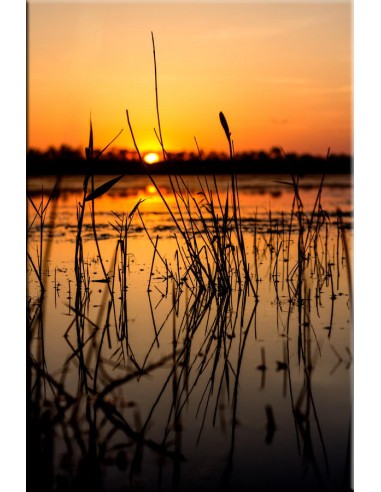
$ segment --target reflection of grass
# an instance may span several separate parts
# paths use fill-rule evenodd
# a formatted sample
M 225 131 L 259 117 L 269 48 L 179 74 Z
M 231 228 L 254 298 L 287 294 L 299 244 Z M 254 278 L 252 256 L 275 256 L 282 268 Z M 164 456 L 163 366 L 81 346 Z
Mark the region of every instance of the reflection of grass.
M 143 361 L 136 360 L 128 333 L 128 268 L 129 228 L 140 203 L 128 214 L 115 214 L 112 227 L 116 234 L 115 251 L 110 271 L 104 270 L 105 291 L 101 309 L 94 322 L 90 313 L 91 283 L 81 240 L 76 243 L 79 255 L 75 304 L 71 312 L 73 319 L 66 336 L 71 352 L 61 374 L 52 375 L 41 358 L 33 358 L 30 365 L 31 381 L 31 425 L 36 429 L 31 443 L 45 452 L 36 456 L 41 471 L 48 466 L 55 469 L 55 463 L 45 460 L 49 453 L 47 435 L 54 436 L 59 428 L 66 437 L 67 453 L 71 462 L 82 462 L 79 471 L 71 470 L 68 476 L 80 481 L 85 488 L 98 486 L 103 480 L 105 463 L 111 460 L 116 467 L 128 468 L 133 483 L 142 465 L 142 448 L 148 448 L 158 456 L 160 463 L 165 457 L 173 463 L 176 480 L 180 484 L 181 464 L 184 457 L 182 434 L 184 409 L 191 407 L 200 419 L 198 439 L 201 445 L 210 425 L 215 423 L 227 399 L 231 423 L 229 452 L 224 477 L 231 480 L 237 446 L 236 435 L 238 424 L 241 368 L 247 356 L 245 349 L 250 333 L 256 337 L 257 307 L 261 302 L 260 291 L 263 263 L 269 265 L 268 278 L 273 289 L 279 321 L 279 333 L 288 335 L 296 319 L 298 360 L 305 377 L 299 396 L 294 402 L 295 385 L 290 364 L 290 341 L 287 335 L 284 359 L 280 362 L 285 385 L 288 381 L 289 396 L 295 424 L 295 434 L 305 470 L 310 466 L 323 481 L 317 446 L 321 446 L 327 469 L 324 435 L 313 393 L 310 367 L 316 364 L 311 358 L 310 344 L 314 331 L 311 313 L 311 290 L 315 287 L 317 307 L 324 288 L 334 289 L 334 257 L 326 247 L 333 220 L 325 214 L 320 203 L 312 214 L 305 213 L 301 198 L 296 197 L 290 216 L 283 214 L 279 221 L 269 213 L 267 230 L 253 221 L 253 234 L 242 233 L 238 211 L 239 201 L 234 208 L 230 184 L 226 200 L 220 204 L 220 190 L 206 178 L 200 181 L 200 195 L 193 194 L 183 181 L 174 177 L 172 181 L 177 198 L 178 234 L 174 265 L 170 266 L 160 246 L 159 236 L 152 237 L 140 214 L 145 231 L 152 244 L 152 260 L 149 272 L 148 290 L 153 325 L 152 342 Z M 120 403 L 122 389 L 138 379 L 144 384 L 145 378 L 160 368 L 167 370 L 166 375 L 148 410 L 139 411 L 140 418 L 136 422 Z M 159 302 L 164 303 L 172 292 L 171 306 L 163 322 L 157 323 L 155 303 L 158 294 L 152 275 L 155 262 L 161 260 L 165 287 L 161 292 Z M 162 430 L 162 439 L 151 440 L 148 434 L 167 395 L 171 395 L 171 403 Z M 155 352 L 169 323 L 172 323 L 172 352 L 154 362 Z M 272 445 L 277 439 L 274 420 L 280 410 L 270 405 L 267 409 L 267 426 L 263 440 Z M 78 392 L 70 389 L 68 376 L 74 369 L 78 373 Z M 276 361 L 265 361 L 264 356 L 260 368 L 276 371 Z M 116 435 L 125 435 L 125 445 L 115 449 Z M 88 211 L 96 232 L 94 202 Z M 249 254 L 245 243 L 248 237 L 254 247 Z M 48 411 L 40 411 L 44 400 L 50 402 Z M 183 312 L 179 307 L 184 296 L 188 297 Z M 76 335 L 74 344 L 69 335 L 73 329 Z M 331 296 L 332 306 L 338 299 L 335 288 L 335 296 Z M 110 361 L 104 354 L 108 350 L 113 354 Z M 34 316 L 30 320 L 31 328 L 37 322 Z M 330 330 L 334 328 L 332 307 Z M 83 216 L 79 213 L 79 224 L 83 223 Z M 41 337 L 40 354 L 44 351 Z M 129 460 L 133 449 L 133 465 Z
M 89 146 L 86 150 L 90 173 L 84 178 L 82 202 L 77 206 L 77 225 L 74 260 L 75 304 L 68 307 L 72 320 L 65 334 L 69 354 L 61 370 L 53 374 L 46 365 L 44 338 L 44 298 L 43 265 L 47 260 L 49 250 L 43 256 L 43 235 L 47 210 L 51 200 L 38 206 L 29 198 L 39 222 L 40 238 L 36 261 L 28 257 L 40 285 L 41 295 L 35 304 L 29 303 L 28 316 L 29 341 L 28 368 L 29 399 L 28 414 L 30 432 L 31 482 L 40 490 L 66 489 L 103 490 L 104 468 L 110 461 L 121 470 L 126 470 L 132 449 L 134 457 L 130 467 L 130 484 L 141 471 L 144 447 L 156 454 L 161 467 L 165 457 L 172 461 L 174 487 L 180 484 L 182 450 L 183 412 L 189 407 L 200 420 L 197 442 L 201 443 L 211 417 L 211 425 L 216 425 L 218 413 L 227 426 L 222 409 L 229 408 L 231 425 L 228 458 L 223 478 L 231 480 L 236 443 L 241 375 L 250 334 L 257 342 L 257 310 L 261 300 L 261 275 L 266 275 L 273 291 L 278 335 L 285 337 L 283 361 L 265 361 L 265 349 L 261 346 L 262 391 L 271 364 L 283 374 L 283 398 L 288 392 L 298 450 L 305 472 L 310 465 L 320 481 L 322 476 L 314 446 L 320 445 L 327 477 L 329 469 L 325 442 L 312 387 L 311 374 L 321 352 L 313 322 L 311 299 L 314 292 L 316 313 L 319 317 L 325 287 L 331 289 L 331 305 L 328 338 L 334 329 L 334 305 L 338 298 L 339 286 L 334 287 L 335 262 L 339 261 L 339 246 L 331 253 L 328 246 L 334 223 L 322 206 L 323 177 L 320 184 L 312 212 L 306 213 L 300 190 L 300 177 L 294 176 L 283 185 L 293 188 L 294 196 L 290 214 L 282 213 L 280 220 L 269 211 L 267 229 L 259 226 L 255 215 L 251 234 L 243 231 L 233 143 L 226 117 L 220 112 L 220 121 L 229 145 L 231 172 L 224 199 L 214 176 L 198 178 L 199 192 L 193 193 L 182 176 L 168 176 L 174 203 L 170 205 L 146 167 L 148 177 L 160 196 L 176 229 L 174 240 L 177 246 L 174 265 L 170 265 L 162 250 L 159 236 L 153 237 L 139 210 L 140 199 L 128 214 L 114 214 L 114 221 L 110 226 L 117 235 L 111 270 L 107 270 L 98 239 L 95 206 L 97 198 L 108 192 L 122 177 L 113 178 L 95 189 L 91 167 L 95 159 L 93 148 L 93 130 L 90 122 Z M 128 326 L 129 231 L 135 214 L 139 215 L 143 228 L 153 247 L 147 292 L 153 328 L 152 341 L 147 347 L 142 361 L 135 357 Z M 85 214 L 89 211 L 97 257 L 103 273 L 101 281 L 105 286 L 101 307 L 94 322 L 90 306 L 92 281 L 86 261 L 82 234 Z M 154 395 L 149 409 L 130 411 L 136 403 L 124 404 L 124 393 L 134 381 L 144 385 L 145 379 L 160 369 L 167 371 Z M 296 384 L 292 380 L 290 333 L 295 329 L 298 369 L 304 377 L 298 397 L 294 397 Z M 162 439 L 150 439 L 149 434 L 160 406 L 169 394 L 170 403 L 162 429 Z M 67 475 L 58 473 L 52 450 L 58 433 L 63 437 L 67 463 Z M 277 409 L 268 404 L 265 408 L 267 419 L 265 442 L 270 445 L 275 439 L 275 416 Z M 155 360 L 156 350 L 170 324 L 172 345 L 167 354 Z M 337 241 L 341 237 L 347 263 L 349 254 L 340 213 L 336 222 Z M 156 100 L 159 131 L 157 135 L 166 159 L 159 114 L 156 59 L 154 50 Z M 152 277 L 156 260 L 160 261 L 165 288 L 158 289 Z M 157 306 L 169 304 L 163 322 L 157 321 Z M 136 149 L 140 155 L 127 111 L 127 120 Z M 311 355 L 313 341 L 317 355 Z M 121 434 L 124 439 L 121 444 L 117 437 Z
M 39 243 L 36 252 L 37 259 L 35 261 L 31 254 L 27 250 L 27 256 L 40 285 L 42 294 L 45 290 L 43 279 L 43 275 L 46 270 L 49 257 L 51 243 L 50 239 L 47 243 L 47 248 L 44 252 L 44 234 L 46 227 L 46 221 L 48 209 L 51 202 L 53 203 L 53 207 L 50 216 L 49 230 L 54 230 L 56 211 L 57 199 L 59 195 L 59 178 L 56 182 L 54 187 L 48 198 L 46 203 L 44 203 L 44 194 L 42 189 L 40 203 L 37 205 L 30 194 L 27 193 L 28 200 L 35 212 L 35 215 L 28 226 L 28 233 L 30 232 L 35 222 L 39 223 L 38 227 L 39 231 Z

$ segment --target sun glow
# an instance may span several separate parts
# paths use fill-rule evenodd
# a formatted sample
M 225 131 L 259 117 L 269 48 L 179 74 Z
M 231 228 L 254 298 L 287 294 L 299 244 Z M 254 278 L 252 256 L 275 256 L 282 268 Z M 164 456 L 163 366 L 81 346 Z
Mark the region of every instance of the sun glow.
M 155 186 L 151 185 L 148 185 L 145 189 L 146 192 L 150 195 L 156 194 L 157 192 Z
M 155 123 L 153 82 L 154 78 L 151 34 L 153 29 L 158 53 L 160 106 L 163 115 L 165 148 L 170 152 L 196 152 L 193 135 L 197 137 L 203 152 L 228 152 L 227 143 L 218 118 L 218 111 L 223 110 L 231 129 L 236 153 L 282 146 L 287 152 L 325 154 L 328 145 L 337 153 L 352 153 L 352 38 L 351 33 L 352 13 L 350 0 L 305 2 L 223 2 L 155 2 L 155 9 L 145 2 L 115 2 L 106 7 L 98 2 L 65 2 L 32 0 L 28 10 L 28 148 L 46 150 L 51 146 L 59 149 L 63 143 L 75 149 L 83 148 L 89 137 L 89 112 L 91 108 L 95 145 L 102 149 L 126 123 L 125 106 L 127 102 L 138 143 L 148 166 L 150 153 L 157 153 L 162 161 L 162 148 L 152 130 Z M 133 144 L 124 136 L 115 141 L 115 149 L 127 148 Z M 135 70 L 126 72 L 126 66 L 133 66 Z
M 159 156 L 157 153 L 151 152 L 144 156 L 144 161 L 148 164 L 153 164 L 158 162 L 159 160 Z

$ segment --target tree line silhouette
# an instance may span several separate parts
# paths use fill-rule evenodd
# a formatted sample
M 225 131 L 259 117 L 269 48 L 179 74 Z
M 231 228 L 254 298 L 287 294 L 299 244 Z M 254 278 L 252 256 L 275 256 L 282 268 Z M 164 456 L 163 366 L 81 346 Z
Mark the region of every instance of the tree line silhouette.
M 226 153 L 218 152 L 202 153 L 188 152 L 167 152 L 168 160 L 149 165 L 150 173 L 155 174 L 228 174 L 233 171 L 239 174 L 277 174 L 281 173 L 306 174 L 347 174 L 352 172 L 352 157 L 344 154 L 331 154 L 327 157 L 304 154 L 288 153 L 286 156 L 280 147 L 273 147 L 267 152 L 263 150 L 237 153 L 233 164 Z M 134 150 L 122 149 L 111 149 L 104 153 L 100 159 L 92 160 L 90 169 L 83 151 L 79 149 L 75 149 L 63 144 L 59 149 L 51 147 L 44 151 L 32 148 L 27 151 L 26 162 L 26 172 L 28 176 L 41 175 L 125 174 L 146 174 L 145 166 L 139 161 L 137 154 Z

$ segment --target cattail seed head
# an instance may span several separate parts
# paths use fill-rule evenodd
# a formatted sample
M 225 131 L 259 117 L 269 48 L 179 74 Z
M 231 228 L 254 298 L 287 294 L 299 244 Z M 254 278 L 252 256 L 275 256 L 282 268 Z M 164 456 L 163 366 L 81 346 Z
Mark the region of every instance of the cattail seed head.
M 223 113 L 221 111 L 219 114 L 220 121 L 225 133 L 228 140 L 230 142 L 231 133 L 230 133 L 228 124 L 226 119 Z

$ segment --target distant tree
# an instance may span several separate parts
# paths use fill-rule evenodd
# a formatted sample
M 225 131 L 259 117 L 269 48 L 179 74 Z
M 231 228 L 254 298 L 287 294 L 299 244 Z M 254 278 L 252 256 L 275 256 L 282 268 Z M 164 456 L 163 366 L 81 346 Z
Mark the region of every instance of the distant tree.
M 27 154 L 28 159 L 30 159 L 41 158 L 42 154 L 42 152 L 41 151 L 37 149 L 31 148 L 32 149 L 28 149 Z
M 49 160 L 53 160 L 57 158 L 58 154 L 57 150 L 52 146 L 50 146 L 45 153 L 45 157 Z
M 58 152 L 58 156 L 66 160 L 75 160 L 80 159 L 82 158 L 81 151 L 78 149 L 73 149 L 67 145 L 63 144 L 60 148 Z
M 267 161 L 268 159 L 268 155 L 264 150 L 263 152 L 262 150 L 258 152 L 258 159 L 260 160 Z
M 119 149 L 118 153 L 117 154 L 117 159 L 121 161 L 122 161 L 126 160 L 127 154 L 127 153 L 126 149 Z
M 271 148 L 270 153 L 270 158 L 274 159 L 278 159 L 282 157 L 282 152 L 280 147 L 275 146 Z

